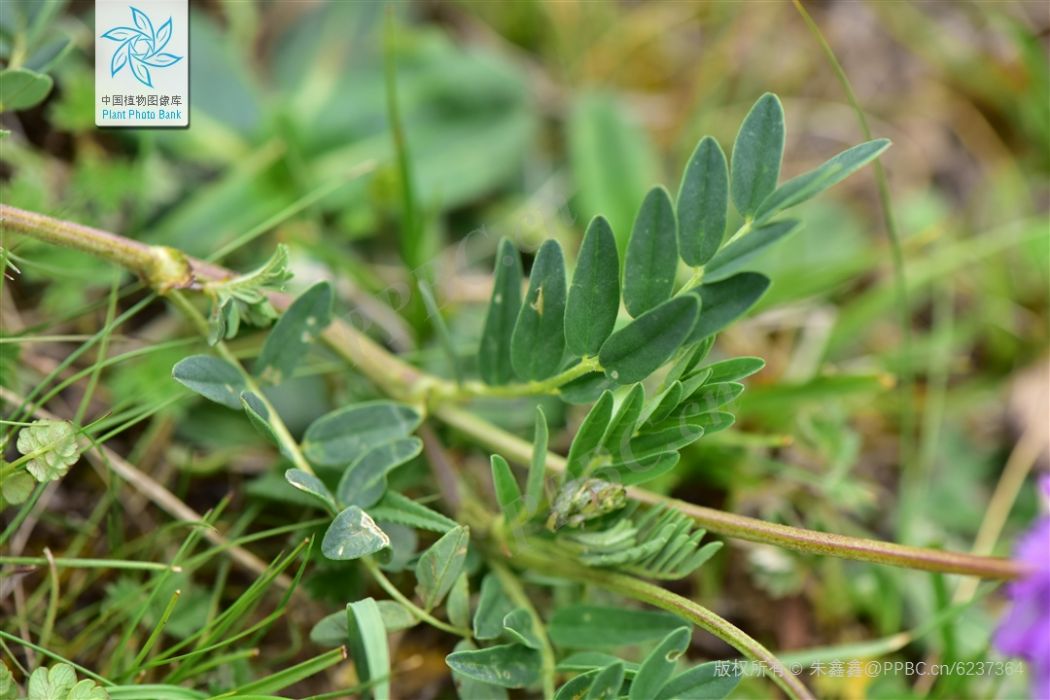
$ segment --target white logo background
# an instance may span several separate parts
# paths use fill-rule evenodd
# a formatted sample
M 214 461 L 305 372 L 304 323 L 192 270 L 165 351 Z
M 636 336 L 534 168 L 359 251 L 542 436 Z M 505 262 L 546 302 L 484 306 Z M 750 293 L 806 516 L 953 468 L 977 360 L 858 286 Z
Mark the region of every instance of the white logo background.
M 188 0 L 95 0 L 95 120 L 97 126 L 140 127 L 184 127 L 189 125 L 189 41 Z M 148 69 L 153 88 L 140 83 L 127 65 L 114 76 L 111 75 L 111 61 L 115 52 L 121 48 L 121 42 L 101 37 L 108 31 L 117 27 L 136 27 L 131 7 L 146 13 L 156 30 L 171 17 L 171 36 L 163 51 L 183 58 L 172 65 Z M 123 102 L 131 95 L 134 105 L 115 105 L 114 95 L 120 95 Z M 145 98 L 146 105 L 138 104 L 140 96 Z M 164 107 L 160 104 L 166 96 L 168 104 Z M 171 104 L 176 96 L 181 104 Z

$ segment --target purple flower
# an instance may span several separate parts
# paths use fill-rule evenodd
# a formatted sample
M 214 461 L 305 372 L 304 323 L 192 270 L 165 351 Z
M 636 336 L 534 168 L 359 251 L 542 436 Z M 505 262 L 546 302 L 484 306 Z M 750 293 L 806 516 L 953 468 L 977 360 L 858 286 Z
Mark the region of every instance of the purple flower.
M 1028 566 L 1032 573 L 1007 585 L 1006 592 L 1012 604 L 996 633 L 995 645 L 1002 653 L 1026 659 L 1030 669 L 1032 696 L 1039 700 L 1050 699 L 1050 515 L 1045 515 L 1036 520 L 1032 527 L 1019 541 L 1016 548 L 1015 559 Z M 1050 499 L 1050 474 L 1041 480 L 1040 487 L 1045 497 Z

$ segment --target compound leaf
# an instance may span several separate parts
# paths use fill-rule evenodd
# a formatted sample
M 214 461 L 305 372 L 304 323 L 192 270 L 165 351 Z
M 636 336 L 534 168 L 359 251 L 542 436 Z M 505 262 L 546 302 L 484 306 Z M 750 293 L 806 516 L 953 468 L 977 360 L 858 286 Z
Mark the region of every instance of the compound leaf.
M 527 380 L 539 380 L 551 376 L 559 369 L 565 349 L 564 323 L 566 298 L 566 279 L 564 258 L 560 244 L 554 240 L 547 240 L 541 246 L 536 256 L 530 275 L 530 283 L 524 302 L 521 306 L 513 331 L 511 343 L 511 360 L 514 371 L 520 378 Z
M 285 470 L 285 480 L 293 487 L 315 497 L 322 502 L 324 506 L 334 512 L 337 508 L 334 496 L 321 480 L 314 475 L 297 468 Z
M 741 680 L 741 675 L 734 673 L 719 673 L 719 664 L 724 662 L 713 661 L 699 665 L 677 675 L 667 681 L 656 696 L 654 700 L 720 700 L 728 696 Z
M 566 480 L 576 479 L 583 475 L 591 457 L 599 446 L 607 428 L 612 414 L 613 397 L 611 392 L 605 391 L 588 413 L 577 432 L 571 445 L 566 464 Z
M 623 683 L 625 672 L 623 661 L 617 661 L 602 669 L 594 679 L 586 696 L 586 700 L 611 700 L 618 697 L 620 688 Z
M 493 485 L 499 505 L 506 521 L 510 522 L 517 518 L 522 508 L 522 496 L 516 479 L 507 461 L 501 455 L 493 454 L 491 458 L 491 470 Z
M 779 241 L 797 231 L 801 226 L 801 222 L 792 218 L 773 222 L 755 229 L 724 247 L 704 269 L 704 281 L 713 282 L 727 277 L 745 266 L 751 260 Z
M 531 685 L 540 679 L 540 652 L 520 644 L 506 644 L 475 650 L 465 650 L 454 652 L 446 657 L 446 663 L 453 671 L 482 682 L 507 688 L 521 688 Z
M 688 264 L 694 266 L 705 265 L 717 252 L 724 237 L 727 219 L 729 180 L 726 158 L 718 142 L 710 136 L 705 136 L 698 144 L 685 169 L 678 194 L 677 205 L 679 251 L 682 259 Z
M 495 574 L 489 573 L 482 581 L 478 602 L 473 621 L 474 637 L 481 640 L 494 639 L 501 635 L 503 628 L 503 620 L 515 607 L 507 597 L 498 578 Z
M 315 420 L 306 430 L 302 444 L 304 452 L 310 460 L 320 465 L 335 466 L 350 464 L 371 447 L 410 435 L 421 422 L 421 416 L 410 406 L 388 401 L 374 401 L 352 405 L 329 413 Z
M 350 560 L 376 553 L 390 546 L 390 539 L 379 527 L 370 516 L 357 506 L 351 506 L 339 513 L 328 528 L 322 541 L 322 552 L 327 558 L 335 560 Z
M 691 640 L 691 631 L 689 627 L 680 627 L 669 634 L 648 654 L 641 664 L 633 680 L 629 694 L 629 700 L 650 700 L 655 697 L 673 674 L 677 660 L 686 650 Z
M 565 338 L 569 352 L 577 356 L 588 356 L 596 354 L 613 329 L 618 314 L 620 297 L 619 278 L 619 259 L 614 235 L 607 221 L 598 215 L 589 224 L 582 242 L 567 299 L 565 315 Z
M 485 383 L 492 385 L 506 384 L 515 378 L 511 363 L 511 338 L 521 305 L 521 291 L 523 275 L 519 252 L 508 239 L 502 238 L 498 246 L 494 271 L 494 286 L 482 333 L 478 359 L 480 375 Z
M 373 447 L 356 459 L 344 472 L 337 489 L 337 497 L 343 505 L 356 505 L 367 509 L 377 503 L 386 491 L 386 479 L 389 472 L 419 455 L 422 449 L 422 441 L 415 437 L 397 439 Z
M 560 646 L 572 648 L 611 647 L 637 644 L 661 638 L 684 624 L 681 618 L 665 612 L 585 604 L 577 604 L 558 608 L 550 619 L 548 630 L 551 641 Z
M 721 330 L 743 315 L 755 305 L 770 285 L 770 278 L 756 272 L 741 272 L 720 281 L 702 284 L 689 294 L 701 300 L 702 311 L 699 319 L 692 331 L 689 342 L 695 342 Z
M 240 394 L 247 388 L 243 378 L 235 367 L 226 361 L 206 355 L 193 355 L 180 361 L 173 367 L 172 378 L 205 398 L 233 409 L 242 409 Z
M 332 309 L 332 289 L 328 282 L 319 282 L 302 293 L 287 309 L 270 331 L 254 367 L 255 373 L 263 381 L 274 384 L 278 384 L 289 377 L 306 353 L 307 346 L 330 324 Z
M 766 92 L 752 107 L 742 123 L 732 150 L 731 196 L 737 211 L 746 218 L 752 218 L 762 203 L 774 190 L 779 176 L 784 146 L 785 133 L 783 108 L 778 97 Z
M 425 610 L 429 611 L 439 604 L 450 590 L 462 572 L 469 542 L 469 529 L 465 526 L 458 526 L 445 534 L 421 555 L 416 566 L 417 590 Z
M 545 415 L 541 407 L 537 405 L 535 419 L 532 457 L 526 483 L 525 502 L 525 514 L 530 517 L 537 512 L 543 495 L 543 487 L 546 468 L 546 463 L 549 432 Z
M 652 309 L 668 299 L 672 291 L 678 262 L 677 229 L 673 205 L 669 193 L 662 187 L 654 187 L 646 196 L 636 217 L 626 252 L 623 289 L 624 304 L 631 315 L 636 317 Z
M 612 335 L 603 345 L 599 354 L 599 360 L 609 376 L 621 384 L 629 384 L 643 380 L 671 357 L 693 331 L 700 309 L 699 297 L 690 294 L 673 298 L 641 315 L 629 324 Z
M 762 201 L 755 214 L 756 220 L 763 220 L 776 213 L 797 205 L 811 198 L 844 179 L 876 158 L 892 144 L 889 140 L 884 138 L 869 141 L 850 148 L 838 154 L 813 170 L 798 176 L 784 183 Z

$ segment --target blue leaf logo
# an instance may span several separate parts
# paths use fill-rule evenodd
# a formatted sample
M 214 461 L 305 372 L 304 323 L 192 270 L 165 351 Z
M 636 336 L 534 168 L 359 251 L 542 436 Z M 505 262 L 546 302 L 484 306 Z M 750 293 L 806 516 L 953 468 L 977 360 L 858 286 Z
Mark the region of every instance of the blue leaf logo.
M 134 26 L 120 26 L 109 29 L 100 37 L 120 43 L 110 61 L 111 78 L 115 76 L 127 66 L 138 81 L 150 88 L 154 88 L 150 68 L 161 69 L 169 67 L 180 61 L 183 57 L 163 50 L 169 42 L 172 34 L 172 21 L 170 17 L 156 29 L 148 15 L 135 7 L 130 7 Z

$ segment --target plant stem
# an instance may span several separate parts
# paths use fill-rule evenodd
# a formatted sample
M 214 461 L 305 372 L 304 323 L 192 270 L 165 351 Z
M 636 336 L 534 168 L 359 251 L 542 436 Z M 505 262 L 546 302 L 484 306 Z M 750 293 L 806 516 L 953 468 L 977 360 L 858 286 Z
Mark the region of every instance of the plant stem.
M 747 218 L 734 234 L 727 239 L 723 246 L 728 245 L 746 235 L 752 230 L 754 222 L 753 218 Z
M 975 555 L 987 555 L 992 552 L 1006 522 L 1009 514 L 1028 476 L 1045 446 L 1045 442 L 1038 435 L 1038 428 L 1028 427 L 1010 454 L 1005 465 L 980 525 L 971 552 Z M 960 581 L 952 599 L 953 604 L 971 600 L 976 593 L 980 581 L 974 578 L 967 578 Z
M 831 534 L 776 524 L 670 499 L 633 487 L 628 494 L 645 503 L 667 503 L 680 509 L 709 531 L 740 539 L 777 545 L 799 551 L 924 570 L 937 571 L 998 579 L 1011 579 L 1024 574 L 1028 570 L 1012 560 L 943 551 Z M 424 411 L 432 402 L 432 413 L 443 422 L 466 433 L 483 446 L 521 464 L 528 465 L 531 459 L 531 444 L 452 404 L 452 398 L 461 398 L 453 384 L 418 370 L 390 353 L 370 338 L 340 319 L 334 319 L 323 335 L 325 342 L 392 398 L 420 402 Z M 149 247 L 114 235 L 0 204 L 0 225 L 36 238 L 97 255 L 137 270 L 151 254 Z M 205 279 L 225 279 L 233 274 L 224 268 L 190 258 L 185 258 L 194 276 Z M 275 307 L 284 310 L 292 301 L 288 295 L 273 293 L 270 298 Z M 565 459 L 549 453 L 546 467 L 555 471 L 564 470 Z M 152 282 L 170 290 L 171 280 L 163 277 Z M 115 240 L 120 251 L 111 253 L 108 245 Z
M 705 265 L 700 265 L 693 268 L 693 272 L 691 276 L 674 295 L 676 296 L 685 294 L 696 288 L 702 283 L 705 272 Z M 723 246 L 728 245 L 750 232 L 753 227 L 753 219 L 747 218 L 741 225 L 723 244 Z
M 184 256 L 177 251 L 161 246 L 152 246 L 104 231 L 5 205 L 0 205 L 0 224 L 3 228 L 30 235 L 35 238 L 59 246 L 79 250 L 117 263 L 137 273 L 156 289 L 161 290 L 190 286 L 192 281 Z
M 545 698 L 553 698 L 555 691 L 555 678 L 556 658 L 540 616 L 526 594 L 518 578 L 506 567 L 493 558 L 489 564 L 499 579 L 504 591 L 511 600 L 520 607 L 525 609 L 533 622 L 533 631 L 540 642 L 540 652 L 541 656 L 543 692 Z
M 472 638 L 472 631 L 464 628 L 460 628 L 444 622 L 436 618 L 415 604 L 402 593 L 385 575 L 371 557 L 365 557 L 361 559 L 370 574 L 382 589 L 398 602 L 404 606 L 417 618 L 436 628 L 454 635 L 466 638 Z
M 775 545 L 799 551 L 924 570 L 1004 579 L 1015 578 L 1025 570 L 1013 560 L 908 546 L 876 540 L 843 536 L 773 523 L 668 498 L 639 488 L 632 487 L 627 489 L 630 497 L 648 504 L 665 504 L 678 509 L 711 532 L 739 539 Z M 435 416 L 475 438 L 487 448 L 525 466 L 530 465 L 532 448 L 531 444 L 457 407 L 447 405 L 436 408 Z M 565 459 L 558 455 L 548 453 L 547 468 L 561 473 L 565 468 Z
M 704 265 L 693 268 L 693 272 L 690 277 L 675 294 L 675 296 L 686 294 L 701 284 L 704 276 Z
M 298 443 L 290 433 L 274 407 L 266 397 L 251 374 L 244 367 L 223 341 L 219 340 L 214 346 L 218 355 L 236 369 L 243 379 L 247 387 L 260 401 L 268 412 L 268 421 L 280 445 L 280 451 L 288 457 L 296 467 L 313 475 L 314 471 L 302 452 Z M 197 308 L 179 292 L 174 291 L 168 296 L 173 302 L 194 325 L 204 338 L 208 336 L 208 328 L 207 321 Z
M 647 582 L 614 572 L 580 566 L 568 560 L 559 552 L 539 553 L 535 552 L 536 541 L 530 546 L 513 548 L 515 544 L 509 541 L 505 545 L 513 547 L 511 561 L 516 565 L 599 586 L 608 590 L 649 604 L 679 615 L 726 642 L 752 661 L 757 662 L 765 672 L 789 697 L 801 700 L 813 700 L 812 694 L 768 649 L 734 625 L 708 609 L 690 600 Z
M 445 400 L 461 400 L 473 397 L 512 397 L 533 396 L 545 394 L 556 394 L 560 387 L 588 373 L 601 371 L 601 366 L 597 357 L 584 357 L 577 364 L 556 375 L 544 380 L 502 385 L 487 385 L 477 381 L 466 382 L 461 386 L 453 386 L 446 392 L 437 392 L 431 397 Z

